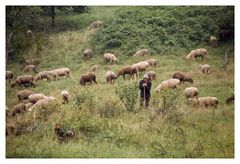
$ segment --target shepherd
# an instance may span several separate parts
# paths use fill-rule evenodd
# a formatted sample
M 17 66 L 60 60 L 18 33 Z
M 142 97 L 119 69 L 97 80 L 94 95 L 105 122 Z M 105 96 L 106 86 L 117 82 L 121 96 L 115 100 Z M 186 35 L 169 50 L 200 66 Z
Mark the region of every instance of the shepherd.
M 150 80 L 148 75 L 146 74 L 144 74 L 143 78 L 139 83 L 139 88 L 141 92 L 140 93 L 140 105 L 141 109 L 143 106 L 145 109 L 149 107 L 149 103 L 151 95 L 150 91 L 151 89 L 151 80 Z

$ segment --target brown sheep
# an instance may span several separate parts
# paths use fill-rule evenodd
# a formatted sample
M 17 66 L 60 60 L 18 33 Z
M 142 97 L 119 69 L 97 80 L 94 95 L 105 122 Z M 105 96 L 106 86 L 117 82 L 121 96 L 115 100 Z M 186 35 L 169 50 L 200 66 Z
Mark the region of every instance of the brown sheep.
M 118 76 L 113 72 L 111 71 L 107 71 L 109 72 L 106 72 L 105 76 L 106 80 L 106 84 L 107 83 L 113 84 L 115 79 L 117 79 Z
M 115 56 L 115 55 L 110 53 L 105 53 L 103 56 L 105 64 L 106 63 L 110 62 L 111 63 L 115 63 L 119 61 Z
M 189 76 L 184 73 L 180 71 L 178 71 L 174 73 L 172 77 L 180 80 L 181 83 L 184 83 L 186 81 L 192 83 L 193 83 L 193 79 L 189 77 Z
M 200 48 L 198 49 L 192 50 L 185 58 L 188 60 L 193 59 L 191 60 L 196 60 L 197 57 L 201 57 L 202 61 L 205 60 L 205 59 L 207 55 L 207 50 L 202 48 Z
M 189 101 L 194 103 L 195 104 L 199 105 L 203 107 L 209 107 L 213 106 L 213 107 L 217 108 L 217 106 L 219 102 L 219 101 L 216 97 L 212 97 L 208 96 L 207 97 L 203 97 L 199 98 L 189 99 Z
M 226 101 L 227 104 L 234 103 L 234 95 L 232 96 L 227 98 Z
M 36 73 L 37 73 L 37 67 L 34 65 L 26 65 L 24 68 L 24 72 L 28 72 L 32 71 Z
M 132 65 L 131 67 L 132 71 L 136 71 L 137 72 L 136 75 L 139 76 L 139 72 L 142 71 L 147 71 L 145 70 L 149 67 L 149 63 L 147 61 L 143 61 Z
M 35 94 L 31 94 L 28 98 L 29 102 L 33 103 L 34 104 L 40 100 L 45 98 L 48 97 L 43 94 L 39 93 L 33 93 Z
M 40 64 L 40 59 L 26 59 L 25 62 L 26 65 L 35 65 L 36 66 Z
M 88 49 L 84 50 L 83 56 L 84 54 L 84 59 L 91 58 L 92 58 L 93 54 L 93 53 L 92 49 Z
M 98 20 L 96 21 L 91 23 L 89 27 L 91 29 L 95 29 L 101 27 L 102 23 L 102 22 Z
M 137 69 L 131 69 L 131 67 L 132 66 L 128 65 L 126 66 L 125 66 L 118 71 L 117 74 L 118 77 L 122 75 L 123 77 L 123 79 L 125 79 L 125 75 L 128 74 L 132 77 L 135 76 L 133 75 L 137 73 L 136 70 Z
M 6 71 L 6 80 L 10 81 L 8 82 L 10 83 L 13 78 L 13 74 L 12 71 Z
M 80 79 L 80 83 L 81 85 L 85 85 L 86 82 L 88 82 L 92 83 L 92 81 L 96 82 L 94 83 L 97 84 L 96 77 L 95 73 L 93 72 L 89 72 L 91 73 L 88 73 L 84 75 L 82 75 Z
M 147 74 L 150 80 L 156 80 L 156 73 L 153 71 L 149 71 L 145 74 Z
M 138 50 L 133 56 L 135 57 L 138 56 L 142 56 L 140 57 L 145 56 L 149 54 L 149 50 L 147 49 L 142 49 Z
M 216 37 L 211 35 L 210 38 L 210 43 L 212 47 L 212 48 L 216 48 L 217 46 L 217 38 Z
M 157 64 L 157 60 L 155 59 L 150 59 L 146 61 L 148 62 L 150 66 L 156 66 Z
M 40 80 L 47 79 L 47 81 L 49 81 L 53 79 L 58 79 L 58 76 L 56 72 L 52 71 L 44 71 L 40 72 L 36 75 L 35 80 L 36 82 Z
M 69 98 L 70 96 L 68 92 L 68 91 L 65 90 L 61 92 L 61 94 L 63 98 L 64 102 L 62 103 L 68 103 L 69 102 Z
M 13 117 L 16 116 L 17 114 L 21 114 L 25 112 L 26 111 L 26 107 L 24 103 L 20 103 L 16 105 L 13 107 L 12 117 L 13 115 Z
M 96 72 L 96 70 L 97 70 L 101 67 L 98 65 L 93 65 L 89 70 L 89 72 Z
M 70 77 L 70 69 L 68 68 L 61 68 L 53 70 L 56 74 L 57 73 L 58 76 L 60 77 L 64 76 L 62 77 Z
M 202 65 L 200 64 L 198 68 L 199 69 L 205 74 L 205 73 L 209 74 L 210 72 L 210 66 L 207 64 Z
M 29 96 L 34 93 L 35 92 L 33 92 L 29 90 L 22 90 L 17 92 L 17 96 L 20 102 L 21 101 L 25 99 L 28 99 Z
M 180 84 L 180 80 L 178 79 L 167 79 L 169 80 L 165 80 L 160 83 L 155 90 L 157 92 L 159 92 L 164 89 L 171 88 L 176 88 L 178 84 L 179 86 Z
M 187 99 L 197 97 L 199 92 L 197 88 L 195 87 L 189 87 L 185 89 L 183 94 L 184 94 Z
M 25 87 L 30 84 L 30 86 L 31 86 L 35 87 L 34 80 L 33 76 L 31 75 L 24 75 L 22 76 L 18 76 L 11 84 L 11 86 L 12 88 L 16 86 L 17 85 L 22 86 L 20 85 L 24 85 L 24 87 Z
M 234 31 L 229 29 L 223 29 L 225 30 L 221 30 L 219 33 L 219 37 L 221 41 L 226 41 L 228 39 L 233 37 L 234 35 Z
M 46 108 L 50 106 L 48 105 L 50 105 L 57 99 L 55 97 L 51 96 L 50 97 L 46 97 L 42 99 L 41 99 L 34 104 L 34 105 L 27 110 L 31 111 L 35 108 Z

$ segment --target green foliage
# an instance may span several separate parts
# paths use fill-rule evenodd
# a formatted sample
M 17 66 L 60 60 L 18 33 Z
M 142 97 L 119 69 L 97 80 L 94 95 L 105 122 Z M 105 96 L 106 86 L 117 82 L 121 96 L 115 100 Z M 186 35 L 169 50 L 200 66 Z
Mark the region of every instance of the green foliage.
M 138 83 L 136 82 L 126 82 L 128 83 L 123 83 L 118 85 L 115 91 L 115 92 L 124 105 L 127 110 L 132 112 L 134 109 L 134 107 L 136 103 L 136 101 L 138 97 Z
M 181 51 L 188 51 L 200 45 L 204 45 L 208 43 L 210 35 L 217 35 L 221 28 L 225 28 L 232 29 L 234 22 L 234 7 L 210 6 L 182 6 L 176 7 L 168 6 L 164 7 L 158 6 L 160 7 L 129 7 L 116 11 L 116 17 L 105 21 L 103 28 L 99 29 L 92 41 L 92 46 L 102 53 L 103 52 L 109 51 L 117 49 L 124 54 L 131 55 L 139 49 L 144 48 L 148 48 L 152 54 L 177 54 L 175 48 Z M 226 11 L 229 11 L 225 14 L 222 14 Z

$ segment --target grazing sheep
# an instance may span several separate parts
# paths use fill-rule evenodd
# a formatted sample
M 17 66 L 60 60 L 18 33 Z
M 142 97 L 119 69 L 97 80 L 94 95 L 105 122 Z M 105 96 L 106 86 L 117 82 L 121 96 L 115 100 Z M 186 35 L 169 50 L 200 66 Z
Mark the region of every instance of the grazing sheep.
M 16 134 L 16 128 L 15 124 L 11 123 L 6 123 L 6 136 L 14 134 Z
M 85 85 L 86 82 L 88 82 L 92 83 L 92 81 L 96 82 L 94 83 L 97 84 L 96 80 L 96 76 L 94 72 L 89 72 L 91 73 L 88 73 L 84 75 L 82 75 L 80 79 L 80 83 L 81 85 Z
M 156 75 L 155 71 L 149 71 L 145 74 L 147 74 L 150 80 L 156 80 Z
M 61 68 L 53 70 L 56 74 L 57 73 L 58 76 L 60 77 L 64 76 L 65 77 L 70 77 L 70 69 L 68 68 Z
M 216 48 L 217 46 L 217 38 L 216 37 L 211 35 L 210 38 L 210 43 L 212 47 L 212 48 Z
M 27 110 L 31 111 L 35 108 L 46 108 L 50 106 L 56 99 L 55 97 L 51 96 L 50 97 L 46 97 L 42 99 L 41 99 L 34 104 L 34 105 Z
M 148 62 L 150 66 L 156 66 L 157 62 L 157 60 L 155 59 L 150 59 L 146 61 Z
M 187 60 L 193 59 L 191 60 L 196 60 L 197 57 L 201 57 L 203 62 L 203 59 L 204 61 L 207 55 L 207 51 L 208 50 L 201 48 L 193 50 L 185 57 Z
M 176 88 L 178 84 L 179 86 L 180 84 L 180 80 L 178 79 L 167 79 L 169 80 L 165 80 L 160 83 L 155 90 L 155 91 L 160 92 L 160 90 L 168 88 Z
M 88 49 L 84 50 L 83 56 L 84 54 L 84 59 L 91 58 L 92 58 L 93 54 L 93 53 L 92 49 Z
M 122 75 L 123 77 L 123 79 L 125 79 L 125 75 L 128 74 L 132 77 L 135 76 L 133 75 L 137 73 L 136 70 L 137 69 L 131 69 L 131 67 L 132 66 L 128 65 L 126 66 L 125 66 L 118 71 L 117 74 L 118 77 Z
M 29 102 L 33 103 L 34 104 L 40 100 L 45 98 L 48 97 L 43 94 L 39 93 L 33 93 L 35 94 L 31 94 L 28 98 Z
M 117 79 L 118 76 L 113 72 L 111 71 L 107 71 L 109 72 L 106 72 L 105 76 L 106 80 L 106 84 L 107 83 L 113 84 L 115 79 Z
M 25 61 L 26 65 L 35 65 L 36 66 L 40 64 L 40 59 L 26 59 Z
M 145 56 L 149 54 L 149 50 L 147 49 L 142 49 L 140 50 L 139 50 L 133 55 L 134 57 L 139 56 Z
M 13 107 L 12 117 L 13 115 L 13 117 L 16 116 L 18 114 L 20 114 L 26 111 L 26 107 L 24 103 L 20 103 L 16 105 Z
M 69 98 L 70 96 L 68 91 L 65 90 L 61 92 L 61 96 L 63 97 L 64 102 L 62 103 L 68 103 L 69 102 Z
M 197 98 L 189 99 L 189 101 L 194 103 L 195 104 L 199 105 L 203 107 L 208 107 L 212 106 L 216 108 L 217 108 L 217 106 L 219 102 L 219 101 L 216 97 L 212 97 L 209 96 L 205 97 Z
M 186 81 L 192 83 L 193 83 L 193 79 L 192 79 L 187 75 L 184 73 L 180 71 L 178 71 L 174 73 L 172 77 L 176 79 L 177 79 L 181 80 L 179 81 L 183 83 Z
M 227 98 L 226 101 L 227 104 L 234 103 L 234 100 L 235 96 L 234 95 L 232 96 Z
M 89 70 L 89 72 L 96 72 L 96 70 L 97 70 L 101 67 L 98 65 L 93 65 Z
M 34 93 L 35 92 L 33 92 L 29 90 L 22 90 L 17 92 L 17 96 L 20 102 L 21 101 L 25 99 L 28 99 L 29 96 Z
M 54 71 L 43 71 L 41 72 L 40 72 L 36 75 L 35 80 L 36 82 L 40 80 L 42 80 L 46 78 L 47 80 L 48 81 L 49 81 L 53 79 L 58 79 L 58 74 Z
M 197 97 L 199 92 L 197 88 L 195 87 L 189 87 L 185 89 L 183 94 L 184 94 L 187 99 Z
M 8 82 L 10 83 L 13 78 L 13 74 L 12 71 L 6 71 L 6 80 L 10 81 Z
M 98 20 L 96 21 L 91 23 L 89 27 L 91 29 L 95 29 L 101 27 L 102 23 L 102 22 Z
M 17 85 L 22 86 L 20 85 L 24 85 L 25 88 L 27 84 L 31 84 L 29 85 L 35 87 L 34 80 L 33 76 L 31 75 L 24 75 L 22 76 L 18 76 L 11 84 L 11 86 L 12 88 L 16 86 Z
M 204 73 L 205 73 L 209 74 L 210 72 L 210 66 L 207 64 L 202 65 L 200 64 L 198 68 L 199 69 Z
M 147 61 L 143 61 L 132 65 L 131 68 L 131 69 L 134 73 L 135 70 L 137 72 L 136 75 L 139 76 L 139 72 L 141 71 L 145 71 L 149 66 L 149 63 Z
M 33 36 L 33 32 L 31 30 L 27 30 L 26 32 L 26 36 L 29 38 L 32 38 Z
M 24 68 L 24 72 L 28 72 L 32 71 L 36 73 L 37 73 L 37 67 L 34 65 L 26 65 Z
M 110 53 L 105 53 L 103 56 L 105 64 L 106 63 L 110 62 L 111 63 L 115 63 L 119 61 L 115 56 L 115 55 Z

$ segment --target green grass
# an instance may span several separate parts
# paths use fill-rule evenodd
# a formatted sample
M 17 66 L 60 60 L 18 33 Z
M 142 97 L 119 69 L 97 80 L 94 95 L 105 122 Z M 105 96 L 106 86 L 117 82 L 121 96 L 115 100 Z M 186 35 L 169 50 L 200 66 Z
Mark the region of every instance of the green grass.
M 221 44 L 218 48 L 213 49 L 209 46 L 204 46 L 208 51 L 209 55 L 204 63 L 209 63 L 213 71 L 210 75 L 204 75 L 197 68 L 201 62 L 188 61 L 184 59 L 188 52 L 180 52 L 178 56 L 172 55 L 164 55 L 156 54 L 149 57 L 137 58 L 129 57 L 120 51 L 116 54 L 120 61 L 116 64 L 104 64 L 101 53 L 95 51 L 94 56 L 91 60 L 83 61 L 83 50 L 90 46 L 89 42 L 97 30 L 89 30 L 84 28 L 76 31 L 68 31 L 56 34 L 52 34 L 48 37 L 49 42 L 38 57 L 42 60 L 38 70 L 49 70 L 62 67 L 69 67 L 71 70 L 71 78 L 67 79 L 63 78 L 57 81 L 46 82 L 48 81 L 38 82 L 36 88 L 31 88 L 34 92 L 43 93 L 50 96 L 54 96 L 58 99 L 57 104 L 48 109 L 35 113 L 29 113 L 13 118 L 9 115 L 6 121 L 16 123 L 20 126 L 27 125 L 35 125 L 35 129 L 19 136 L 6 136 L 6 157 L 9 158 L 234 158 L 234 105 L 225 105 L 225 99 L 233 94 L 234 86 L 234 56 L 232 56 L 225 72 L 222 66 L 224 63 L 224 53 L 226 49 L 231 43 Z M 151 106 L 150 110 L 139 110 L 139 100 L 138 100 L 133 112 L 128 112 L 115 93 L 116 87 L 121 83 L 125 82 L 121 77 L 117 79 L 114 85 L 106 85 L 104 75 L 109 69 L 115 72 L 125 65 L 129 65 L 149 58 L 155 58 L 158 62 L 157 66 L 148 68 L 157 73 L 157 80 L 152 82 L 152 91 Z M 187 83 L 183 84 L 177 89 L 170 92 L 170 95 L 177 95 L 177 98 L 172 100 L 172 109 L 165 114 L 160 115 L 151 121 L 152 116 L 162 104 L 161 94 L 157 94 L 154 90 L 161 81 L 170 78 L 174 72 L 180 70 L 190 74 L 194 80 L 193 86 L 199 88 L 200 96 L 214 96 L 221 100 L 217 110 L 209 109 L 205 109 L 191 105 L 187 105 L 182 94 L 185 88 L 193 85 Z M 57 139 L 53 130 L 56 123 L 61 122 L 65 127 L 76 129 L 77 133 L 76 137 L 68 142 L 60 144 Z M 100 69 L 97 72 L 97 80 L 98 84 L 88 85 L 84 87 L 79 85 L 80 76 L 83 74 L 94 64 L 100 65 Z M 16 91 L 23 89 L 19 87 L 12 89 L 6 82 L 6 105 L 11 111 L 14 105 L 18 103 L 16 95 Z M 105 19 L 118 8 L 104 7 L 106 8 L 92 7 L 93 17 L 100 19 Z M 73 96 L 69 104 L 62 104 L 60 95 L 61 91 L 67 89 Z M 20 69 L 19 62 L 13 62 L 7 65 L 7 69 L 12 70 L 16 75 L 14 76 L 25 74 Z M 93 101 L 87 101 L 81 104 L 76 105 L 76 97 L 89 97 L 88 90 Z M 31 49 L 24 57 L 34 57 L 35 49 Z M 106 105 L 108 101 L 114 103 L 110 107 Z M 142 72 L 140 76 L 137 80 L 140 80 L 143 74 Z M 47 116 L 44 112 L 50 112 Z

